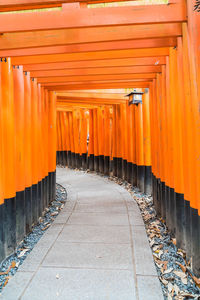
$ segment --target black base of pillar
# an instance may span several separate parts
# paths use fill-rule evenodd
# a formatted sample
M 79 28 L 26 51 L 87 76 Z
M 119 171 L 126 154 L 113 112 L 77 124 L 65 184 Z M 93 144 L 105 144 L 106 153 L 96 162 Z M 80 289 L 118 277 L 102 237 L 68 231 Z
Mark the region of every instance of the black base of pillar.
M 152 193 L 152 177 L 151 166 L 145 166 L 145 179 L 144 192 L 149 195 L 153 194 Z
M 25 216 L 26 214 L 25 219 L 25 226 L 26 234 L 27 234 L 31 231 L 32 227 L 32 187 L 29 187 L 25 189 Z
M 76 168 L 80 169 L 82 166 L 80 155 L 79 153 L 75 153 L 75 168 Z
M 87 153 L 82 153 L 81 158 L 82 166 L 83 170 L 87 170 Z
M 4 230 L 4 204 L 1 204 L 0 207 L 0 221 L 1 219 L 0 224 L 0 263 L 2 262 L 5 257 L 5 240 L 4 233 L 5 235 Z
M 104 174 L 108 176 L 110 175 L 110 157 L 109 156 L 105 156 L 104 159 Z
M 137 184 L 137 165 L 136 164 L 132 164 L 132 177 L 131 182 L 132 186 L 135 186 L 136 188 Z
M 141 190 L 139 191 L 144 192 L 144 188 L 145 176 L 145 167 L 143 166 L 137 166 L 137 187 Z
M 3 223 L 5 242 L 5 255 L 8 256 L 15 250 L 16 244 L 16 199 L 14 196 L 13 198 L 5 199 L 4 202 L 4 219 L 3 217 L 4 225 Z
M 16 193 L 16 243 L 17 243 L 21 242 L 24 238 L 25 234 L 25 191 L 21 191 Z
M 56 171 L 55 171 L 53 172 L 52 173 L 52 185 L 53 183 L 52 190 L 52 200 L 55 200 L 56 196 Z
M 46 197 L 45 182 L 45 178 L 43 178 L 42 181 L 42 213 L 43 213 L 46 207 Z
M 71 168 L 75 168 L 75 153 L 71 152 Z
M 46 208 L 49 204 L 50 195 L 49 194 L 50 190 L 49 186 L 50 182 L 49 184 L 50 181 L 49 176 L 49 172 L 48 175 L 46 177 L 46 186 L 47 190 L 46 199 L 47 206 L 46 204 Z
M 127 160 L 124 160 L 123 158 L 122 163 L 122 178 L 127 181 Z
M 88 167 L 90 171 L 94 171 L 94 156 L 95 155 L 91 154 L 90 155 L 88 158 Z
M 38 186 L 39 185 L 36 184 L 32 185 L 32 218 L 33 224 L 37 224 L 38 218 Z
M 187 243 L 186 245 L 187 257 L 190 258 L 192 254 L 191 251 L 192 236 L 191 229 L 191 211 L 190 202 L 186 200 L 185 200 L 184 204 L 185 216 L 186 223 L 185 232 Z
M 43 193 L 42 188 L 42 181 L 39 181 L 38 184 L 38 219 L 41 215 L 42 216 L 43 208 L 43 204 L 42 202 L 43 198 L 42 191 Z
M 173 188 L 170 188 L 169 195 L 169 210 L 171 213 L 170 212 L 170 216 L 169 220 L 170 218 L 169 228 L 172 234 L 175 236 L 176 232 L 176 205 L 175 196 L 175 192 Z
M 117 176 L 118 178 L 122 178 L 122 158 L 117 158 Z
M 117 177 L 117 163 L 118 159 L 119 158 L 113 157 L 113 176 L 116 177 Z
M 63 151 L 63 166 L 65 167 L 67 164 L 67 151 Z
M 129 162 L 127 164 L 127 180 L 131 185 L 132 181 L 132 177 L 133 175 L 132 172 L 132 164 L 133 163 Z
M 105 156 L 101 155 L 99 157 L 99 171 L 102 175 L 104 172 L 104 157 Z
M 67 154 L 67 166 L 70 167 L 72 166 L 71 161 L 71 151 L 68 151 Z
M 185 219 L 184 202 L 184 195 L 179 193 L 175 193 L 176 210 L 176 214 L 175 218 L 176 224 L 175 223 L 176 231 L 176 236 L 177 246 L 182 249 L 185 249 L 186 247 L 186 242 L 184 236 L 185 236 L 184 229 L 186 224 L 185 223 Z
M 161 200 L 160 198 L 161 206 L 161 215 L 164 220 L 166 219 L 166 195 L 165 188 L 166 190 L 165 185 L 165 183 L 161 181 L 160 185 L 161 193 Z
M 94 156 L 94 170 L 95 172 L 99 172 L 99 156 Z
M 192 219 L 191 226 L 191 230 L 192 248 L 192 268 L 196 275 L 197 274 L 199 277 L 200 273 L 200 217 L 198 214 L 198 210 L 196 209 L 191 208 L 191 221 Z

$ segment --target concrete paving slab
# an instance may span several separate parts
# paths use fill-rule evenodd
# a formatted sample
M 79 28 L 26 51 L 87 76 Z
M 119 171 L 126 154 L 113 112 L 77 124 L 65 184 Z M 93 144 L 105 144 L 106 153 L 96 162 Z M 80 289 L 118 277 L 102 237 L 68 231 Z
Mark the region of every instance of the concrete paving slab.
M 116 201 L 116 205 L 115 206 L 113 202 L 111 203 L 102 203 L 98 202 L 94 203 L 87 203 L 83 204 L 78 202 L 75 208 L 76 212 L 89 212 L 87 213 L 94 212 L 98 212 L 96 213 L 103 212 L 108 212 L 119 213 L 123 213 L 127 214 L 127 210 L 126 207 L 123 202 L 120 202 L 120 203 Z
M 57 241 L 51 249 L 42 264 L 42 266 L 74 268 L 84 268 L 88 269 L 92 268 L 99 269 L 128 269 L 132 270 L 133 266 L 132 267 L 131 245 L 123 244 L 115 245 L 117 244 L 97 244 L 89 243 L 91 244 L 69 243 L 59 242 Z
M 109 225 L 114 225 L 119 226 L 117 225 L 125 226 L 129 226 L 129 222 L 128 217 L 126 214 L 117 214 L 117 217 L 115 214 L 107 212 L 105 213 L 80 213 L 74 212 L 71 216 L 68 222 L 68 224 L 79 225 L 106 225 L 111 226 Z
M 24 300 L 35 300 L 44 299 L 53 300 L 57 299 L 62 300 L 135 300 L 135 289 L 132 271 L 126 270 L 90 270 L 74 269 L 52 268 L 44 268 L 44 267 L 39 270 L 21 299 Z M 57 274 L 59 277 L 59 279 L 55 278 Z
M 130 234 L 129 230 L 130 229 L 125 226 L 106 226 L 84 225 L 65 225 L 62 232 L 58 237 L 58 241 L 69 242 L 80 242 L 85 243 L 89 242 L 94 243 L 113 243 L 117 244 L 124 243 L 130 243 Z

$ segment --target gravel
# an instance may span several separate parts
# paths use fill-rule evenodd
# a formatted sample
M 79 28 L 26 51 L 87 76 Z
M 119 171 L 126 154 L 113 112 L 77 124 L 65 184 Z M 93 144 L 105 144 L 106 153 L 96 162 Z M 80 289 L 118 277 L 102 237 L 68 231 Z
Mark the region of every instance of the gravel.
M 23 262 L 26 258 L 29 253 L 31 252 L 35 245 L 40 239 L 47 229 L 50 227 L 54 220 L 62 209 L 63 208 L 67 198 L 67 193 L 65 189 L 60 185 L 56 183 L 56 199 L 50 203 L 50 205 L 45 210 L 44 216 L 40 217 L 38 221 L 38 224 L 33 227 L 32 230 L 17 247 L 14 253 L 7 258 L 1 263 L 0 268 L 0 293 L 3 288 L 8 282 L 9 278 L 17 272 L 18 268 Z

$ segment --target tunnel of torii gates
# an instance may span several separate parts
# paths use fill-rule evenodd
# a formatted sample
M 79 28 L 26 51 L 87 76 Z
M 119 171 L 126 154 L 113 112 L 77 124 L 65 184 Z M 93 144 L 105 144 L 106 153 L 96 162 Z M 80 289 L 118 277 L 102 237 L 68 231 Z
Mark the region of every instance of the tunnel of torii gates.
M 176 238 L 177 246 L 185 250 L 195 273 L 200 274 L 200 229 L 200 62 L 200 13 L 194 10 L 195 0 L 169 0 L 169 4 L 94 8 L 88 7 L 88 3 L 97 3 L 102 1 L 88 1 L 34 0 L 0 0 L 0 9 L 0 37 L 0 168 L 0 261 L 12 253 L 17 245 L 31 229 L 55 195 L 56 153 L 58 163 L 74 168 L 90 169 L 108 175 L 112 175 L 125 179 L 134 186 L 138 186 L 142 192 L 152 193 L 158 216 L 165 220 L 168 228 Z M 131 96 L 126 96 L 130 89 L 143 92 L 142 102 L 130 103 Z M 48 7 L 56 7 L 60 9 L 23 12 L 9 14 L 4 12 Z

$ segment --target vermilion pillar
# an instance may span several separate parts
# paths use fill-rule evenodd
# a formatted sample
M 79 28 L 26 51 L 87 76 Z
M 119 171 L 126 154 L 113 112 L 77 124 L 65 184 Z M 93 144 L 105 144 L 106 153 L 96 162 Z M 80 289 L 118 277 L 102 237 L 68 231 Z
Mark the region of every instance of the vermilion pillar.
M 1 60 L 1 99 L 2 141 L 3 170 L 4 210 L 4 220 L 5 246 L 5 254 L 8 255 L 12 253 L 15 248 L 16 242 L 16 183 L 15 152 L 15 127 L 14 108 L 13 85 L 13 76 L 10 58 L 5 58 Z
M 54 200 L 55 199 L 56 185 L 56 96 L 55 92 L 50 91 L 49 94 L 48 113 L 48 160 L 49 172 L 50 182 L 49 189 L 50 187 L 49 193 L 50 201 Z
M 89 136 L 88 153 L 88 160 L 89 170 L 92 171 L 94 170 L 94 126 L 93 113 L 93 109 L 90 109 L 89 112 Z
M 14 94 L 14 101 L 15 123 L 15 147 L 16 151 L 15 160 L 15 164 L 17 172 L 16 181 L 16 241 L 19 242 L 23 240 L 25 233 L 25 171 L 24 150 L 25 152 L 24 135 L 25 131 L 24 130 L 24 85 L 23 66 L 14 66 L 13 69 Z
M 30 232 L 31 231 L 32 223 L 32 147 L 31 145 L 32 135 L 31 108 L 31 84 L 30 73 L 25 71 L 24 76 L 24 151 L 24 164 L 25 170 L 24 168 L 25 188 L 25 210 L 26 220 L 25 218 L 26 233 Z

